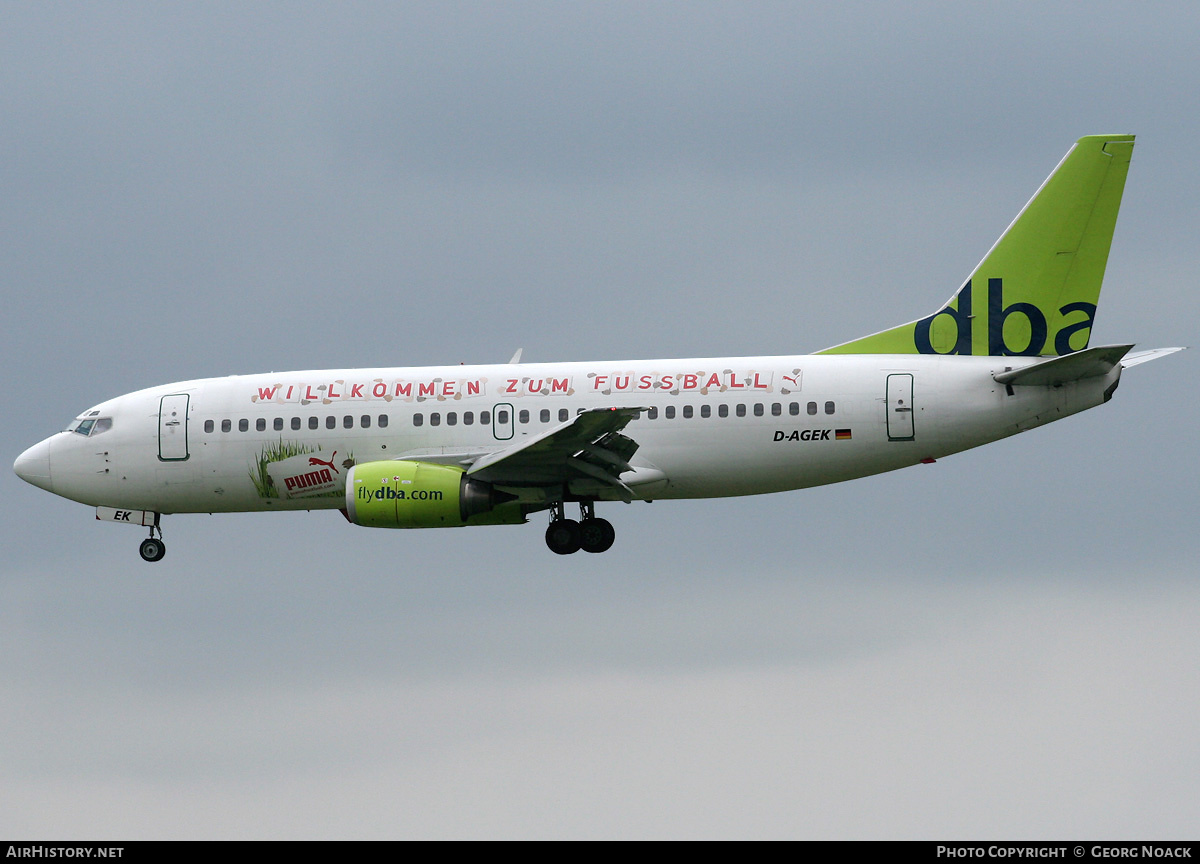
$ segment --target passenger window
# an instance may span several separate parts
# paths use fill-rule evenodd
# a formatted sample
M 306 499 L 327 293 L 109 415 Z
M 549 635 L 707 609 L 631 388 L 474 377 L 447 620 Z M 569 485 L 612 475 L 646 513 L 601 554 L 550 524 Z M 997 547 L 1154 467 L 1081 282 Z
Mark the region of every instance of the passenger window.
M 336 419 L 333 415 L 329 415 L 326 419 L 326 428 L 331 430 L 336 428 Z M 280 426 L 276 428 L 282 428 Z
M 463 425 L 473 425 L 474 421 L 474 412 L 468 411 L 463 413 Z
M 378 415 L 378 422 L 377 424 L 379 428 L 387 428 L 389 421 L 388 415 L 384 414 Z
M 807 415 L 815 415 L 818 413 L 817 404 L 816 402 L 808 402 L 807 405 Z
M 371 419 L 370 415 L 362 415 L 360 418 L 360 424 L 362 428 L 370 428 L 371 424 Z
M 420 413 L 414 413 L 412 421 L 414 427 L 419 427 L 423 425 L 423 415 Z
M 646 413 L 646 417 L 651 420 L 657 419 L 658 415 L 658 407 L 650 407 Z
M 682 409 L 682 416 L 686 419 L 691 419 L 693 416 L 693 405 L 685 405 Z
M 781 416 L 782 412 L 782 405 L 779 403 L 772 403 L 771 412 L 773 416 Z
M 539 417 L 540 417 L 540 422 L 545 423 L 549 423 L 551 418 L 551 413 L 549 409 L 541 409 Z
M 520 424 L 527 424 L 529 421 L 530 415 L 529 410 L 523 409 L 519 411 L 518 417 Z
M 261 417 L 256 419 L 256 431 L 262 432 L 266 430 L 266 419 Z
M 291 419 L 291 430 L 297 431 L 301 429 L 302 422 L 300 417 L 296 416 Z
M 835 405 L 833 401 L 827 401 L 824 408 L 825 414 L 830 415 L 835 414 Z
M 507 409 L 502 409 L 497 412 L 496 419 L 499 424 L 503 425 L 509 423 L 509 414 Z
M 665 419 L 674 419 L 676 415 L 676 411 L 675 406 L 671 405 L 667 405 L 665 409 Z
M 353 429 L 353 417 L 350 415 L 344 415 L 343 420 L 343 427 L 346 429 Z
M 760 417 L 764 415 L 764 407 L 762 403 L 755 403 L 753 412 L 755 417 Z
M 569 418 L 569 409 L 563 408 L 559 409 L 558 416 L 559 422 L 566 422 Z
M 439 426 L 441 422 L 441 416 L 439 412 L 431 412 L 430 417 L 430 426 Z
M 205 433 L 211 433 L 214 431 L 215 425 L 213 420 L 206 420 L 204 424 L 204 429 Z
M 317 430 L 319 427 L 319 419 L 314 414 L 308 418 L 308 428 L 311 430 Z
M 284 427 L 284 421 L 282 417 L 276 417 L 273 422 L 273 427 L 275 431 L 282 431 Z
M 702 418 L 709 418 L 711 415 L 711 406 L 708 404 L 703 404 L 700 409 L 700 414 Z
M 231 422 L 228 418 L 221 421 L 221 431 L 226 433 L 231 431 Z
M 800 408 L 799 403 L 795 402 L 791 402 L 789 406 L 789 413 L 793 416 L 797 416 L 800 412 Z
M 458 417 L 456 412 L 448 412 L 447 414 L 446 421 L 448 426 L 453 426 L 457 425 Z
M 489 411 L 480 411 L 479 421 L 481 425 L 488 425 L 491 421 L 491 415 Z
M 718 407 L 718 416 L 722 418 L 728 417 L 729 412 L 729 408 L 727 404 L 720 404 Z
M 247 418 L 243 418 L 238 420 L 238 428 L 240 432 L 244 432 L 248 431 L 249 427 L 249 423 Z
M 740 403 L 736 405 L 735 413 L 737 417 L 746 417 L 746 407 L 744 403 Z

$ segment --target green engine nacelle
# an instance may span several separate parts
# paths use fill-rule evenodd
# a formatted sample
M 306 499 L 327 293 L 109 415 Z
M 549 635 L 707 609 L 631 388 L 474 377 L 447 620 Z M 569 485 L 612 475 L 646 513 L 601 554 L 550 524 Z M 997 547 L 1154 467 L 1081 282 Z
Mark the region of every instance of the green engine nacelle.
M 457 527 L 471 525 L 518 524 L 526 522 L 522 509 L 512 495 L 495 490 L 491 484 L 469 478 L 461 468 L 414 461 L 379 461 L 354 465 L 347 476 L 346 497 L 346 513 L 353 523 L 369 527 L 404 528 Z

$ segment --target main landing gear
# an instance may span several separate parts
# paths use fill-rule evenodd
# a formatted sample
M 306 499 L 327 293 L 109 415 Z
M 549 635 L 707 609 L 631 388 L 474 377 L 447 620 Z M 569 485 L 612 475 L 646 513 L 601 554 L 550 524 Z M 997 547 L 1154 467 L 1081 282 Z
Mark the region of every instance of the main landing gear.
M 165 556 L 165 544 L 162 538 L 162 532 L 156 515 L 155 524 L 150 527 L 150 537 L 142 541 L 139 548 L 140 555 L 146 562 L 157 562 Z
M 556 503 L 551 510 L 551 521 L 545 535 L 546 542 L 551 551 L 561 555 L 571 554 L 581 549 L 590 553 L 604 552 L 612 546 L 615 539 L 615 530 L 609 521 L 594 516 L 594 502 L 582 501 L 580 505 L 580 521 L 564 518 L 564 506 L 562 502 Z

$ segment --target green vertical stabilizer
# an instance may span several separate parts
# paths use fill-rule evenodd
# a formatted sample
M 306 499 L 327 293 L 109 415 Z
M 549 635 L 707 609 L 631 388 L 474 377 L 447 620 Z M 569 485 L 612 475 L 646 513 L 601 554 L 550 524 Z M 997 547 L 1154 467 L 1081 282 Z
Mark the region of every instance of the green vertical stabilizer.
M 1087 348 L 1134 142 L 1133 135 L 1099 135 L 1080 138 L 945 307 L 925 318 L 817 352 L 823 354 L 883 354 L 1064 355 Z

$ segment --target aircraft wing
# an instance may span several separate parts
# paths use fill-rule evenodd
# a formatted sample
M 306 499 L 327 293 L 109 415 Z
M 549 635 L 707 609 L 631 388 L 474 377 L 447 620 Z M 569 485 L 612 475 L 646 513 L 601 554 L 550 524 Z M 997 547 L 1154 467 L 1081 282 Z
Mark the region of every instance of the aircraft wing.
M 635 470 L 628 461 L 639 447 L 638 443 L 620 432 L 645 409 L 636 407 L 587 409 L 546 432 L 522 440 L 506 448 L 483 455 L 473 461 L 466 474 L 493 484 L 515 486 L 543 485 L 568 482 L 573 479 L 590 478 L 612 485 L 625 497 L 633 497 L 632 489 L 619 478 L 621 474 Z

